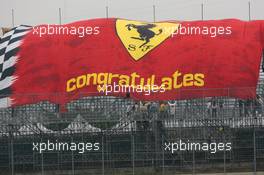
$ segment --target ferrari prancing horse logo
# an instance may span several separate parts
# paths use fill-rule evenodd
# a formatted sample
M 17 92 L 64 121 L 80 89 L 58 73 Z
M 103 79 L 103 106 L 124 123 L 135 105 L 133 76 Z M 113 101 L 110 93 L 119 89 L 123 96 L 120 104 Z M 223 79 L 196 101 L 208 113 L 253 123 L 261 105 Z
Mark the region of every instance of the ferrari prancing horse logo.
M 140 59 L 150 51 L 156 47 L 171 35 L 171 33 L 177 30 L 179 25 L 180 24 L 174 23 L 148 23 L 136 21 L 117 19 L 116 24 L 116 30 L 119 37 L 125 47 L 131 56 L 136 61 Z

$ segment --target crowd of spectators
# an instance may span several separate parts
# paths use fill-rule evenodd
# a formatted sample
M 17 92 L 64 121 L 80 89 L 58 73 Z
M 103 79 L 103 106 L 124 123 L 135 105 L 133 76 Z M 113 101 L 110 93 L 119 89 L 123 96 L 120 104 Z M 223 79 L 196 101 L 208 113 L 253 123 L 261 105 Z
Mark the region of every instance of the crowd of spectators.
M 165 119 L 169 117 L 170 116 L 172 116 L 176 113 L 177 107 L 176 103 L 170 103 L 166 101 L 156 102 L 141 101 L 137 101 L 132 104 L 128 106 L 126 111 L 128 116 L 132 115 L 131 114 L 139 113 L 144 116 L 143 117 L 142 119 L 150 119 L 147 117 L 154 116 L 151 114 L 158 114 L 159 119 Z M 252 99 L 242 100 L 243 99 L 236 100 L 235 105 L 234 107 L 238 110 L 239 116 L 244 117 L 255 117 L 262 116 L 264 103 L 262 98 L 258 95 L 256 99 Z M 205 110 L 206 108 L 206 114 L 208 117 L 215 118 L 219 117 L 223 114 L 224 108 L 229 104 L 225 104 L 225 100 L 222 98 L 218 98 L 212 97 L 214 98 L 208 98 L 206 101 Z

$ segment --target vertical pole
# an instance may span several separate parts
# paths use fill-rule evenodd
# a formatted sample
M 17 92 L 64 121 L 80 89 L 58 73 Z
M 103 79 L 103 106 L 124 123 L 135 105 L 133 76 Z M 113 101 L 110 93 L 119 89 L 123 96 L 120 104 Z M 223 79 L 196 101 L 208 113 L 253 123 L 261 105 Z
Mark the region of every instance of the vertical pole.
M 226 174 L 226 150 L 224 148 L 224 174 Z M 225 134 L 224 132 L 224 143 L 226 143 L 226 139 Z
M 248 5 L 248 13 L 249 21 L 251 21 L 251 4 L 249 0 Z
M 153 7 L 153 22 L 156 22 L 156 8 L 154 4 Z
M 134 161 L 135 157 L 135 151 L 134 144 L 135 146 L 134 142 L 134 138 L 133 129 L 131 131 L 131 148 L 132 162 L 132 174 L 135 175 L 135 159 Z
M 33 171 L 35 171 L 35 153 L 36 152 L 32 151 L 33 161 Z M 33 134 L 33 142 L 34 140 L 33 144 L 35 142 L 35 138 Z
M 74 160 L 74 153 L 75 152 L 71 151 L 72 161 L 72 175 L 76 174 L 75 173 Z M 71 141 L 73 144 L 73 137 L 71 135 Z
M 57 150 L 57 169 L 59 172 L 60 168 L 60 151 Z M 56 138 L 56 142 L 60 142 L 57 140 Z
M 164 136 L 162 133 L 162 175 L 165 175 L 165 159 L 164 146 Z
M 11 153 L 11 174 L 14 175 L 14 145 L 13 145 L 14 143 L 13 138 L 14 140 L 13 136 L 14 137 L 13 133 L 14 129 L 13 130 L 14 126 L 15 125 L 11 124 L 9 130 L 10 139 Z M 14 115 L 14 108 L 12 108 L 11 111 L 11 116 L 13 119 Z
M 254 152 L 254 175 L 256 175 L 257 168 L 256 165 L 257 162 L 256 157 L 256 138 L 255 127 L 255 123 L 254 125 L 253 134 L 253 138 Z
M 11 153 L 11 174 L 14 175 L 14 150 L 13 147 L 14 149 L 13 144 L 13 134 L 11 130 L 10 135 L 10 139 Z
M 226 150 L 224 150 L 224 174 L 226 174 Z
M 62 12 L 60 7 L 59 9 L 59 23 L 61 26 L 62 22 Z
M 12 27 L 16 26 L 15 25 L 14 13 L 14 9 L 13 8 L 11 12 L 12 14 Z
M 109 8 L 110 7 L 106 6 L 106 18 L 109 18 Z
M 105 171 L 104 158 L 104 136 L 102 131 L 102 136 L 101 140 L 102 144 L 102 175 L 104 175 Z
M 202 2 L 201 7 L 201 19 L 204 20 L 204 4 Z
M 41 154 L 41 175 L 44 175 L 44 166 L 43 155 L 43 151 Z M 41 139 L 41 144 L 42 142 L 42 137 Z
M 196 170 L 195 163 L 195 150 L 193 148 L 193 168 L 192 166 L 193 169 L 192 174 L 194 175 L 195 173 L 195 168 Z M 192 140 L 193 140 L 194 143 L 194 136 Z
M 60 154 L 58 150 L 57 152 L 57 169 L 59 172 L 60 168 Z
M 193 169 L 192 174 L 194 175 L 195 173 L 195 151 L 193 149 Z

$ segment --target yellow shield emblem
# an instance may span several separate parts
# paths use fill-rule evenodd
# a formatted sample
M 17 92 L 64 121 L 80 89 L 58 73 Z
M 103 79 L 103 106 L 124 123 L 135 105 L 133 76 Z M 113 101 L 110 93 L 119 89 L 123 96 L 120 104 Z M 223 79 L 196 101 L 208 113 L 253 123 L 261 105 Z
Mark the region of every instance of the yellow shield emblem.
M 163 22 L 159 23 L 149 23 L 137 21 L 118 19 L 117 18 L 116 25 L 116 29 L 118 36 L 125 47 L 133 59 L 137 61 L 160 44 L 166 39 L 171 36 L 171 34 L 177 30 L 180 24 L 176 23 Z

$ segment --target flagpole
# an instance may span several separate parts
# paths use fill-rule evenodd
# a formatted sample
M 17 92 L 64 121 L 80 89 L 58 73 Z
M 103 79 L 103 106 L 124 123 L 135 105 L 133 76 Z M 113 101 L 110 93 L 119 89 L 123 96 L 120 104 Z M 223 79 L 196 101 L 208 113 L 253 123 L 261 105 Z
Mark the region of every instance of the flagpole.
M 156 8 L 154 4 L 153 7 L 153 21 L 156 22 Z
M 201 7 L 201 19 L 204 20 L 204 4 L 202 2 Z
M 14 10 L 13 8 L 11 14 L 12 12 L 12 27 L 16 26 L 15 25 L 15 21 L 14 23 L 15 20 L 14 17 Z
M 62 22 L 62 12 L 60 7 L 59 9 L 59 23 L 61 26 Z
M 251 21 L 251 4 L 249 0 L 248 5 L 248 13 L 249 21 Z
M 106 8 L 106 18 L 109 18 L 109 9 L 107 5 Z

